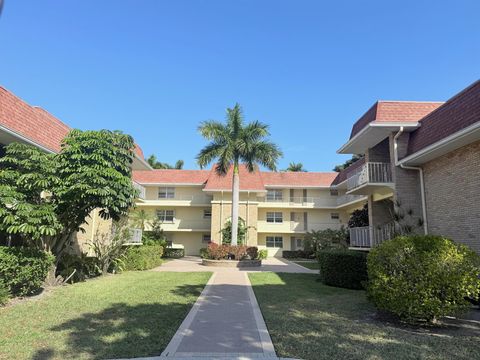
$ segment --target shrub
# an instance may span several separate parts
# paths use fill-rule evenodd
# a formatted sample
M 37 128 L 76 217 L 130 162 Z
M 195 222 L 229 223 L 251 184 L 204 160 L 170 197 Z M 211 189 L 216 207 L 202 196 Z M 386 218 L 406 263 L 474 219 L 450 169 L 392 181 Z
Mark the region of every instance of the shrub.
M 219 245 L 215 243 L 210 243 L 207 248 L 208 258 L 211 259 L 215 260 L 226 259 L 228 255 L 228 245 Z
M 360 251 L 344 250 L 333 249 L 329 250 L 320 250 L 318 253 L 318 258 L 320 266 L 320 277 L 323 283 L 332 286 L 353 289 L 362 289 L 367 278 L 367 273 L 366 262 L 367 254 Z
M 310 252 L 314 254 L 320 250 L 331 249 L 344 249 L 348 248 L 349 232 L 343 225 L 340 229 L 336 230 L 332 229 L 318 230 L 313 230 L 306 233 L 303 242 L 305 251 Z
M 0 305 L 4 305 L 7 303 L 10 296 L 10 293 L 8 288 L 1 279 L 0 282 Z
M 138 246 L 131 246 L 127 248 L 124 259 L 124 270 L 147 270 L 161 265 L 162 263 L 163 247 L 160 245 L 142 245 Z
M 98 265 L 97 258 L 87 256 L 84 252 L 80 255 L 72 254 L 68 254 L 68 253 L 63 255 L 60 262 L 57 267 L 57 273 L 64 279 L 69 278 L 68 282 L 72 283 L 86 280 L 88 278 L 94 277 L 100 275 L 100 269 Z
M 168 247 L 164 249 L 164 255 L 162 255 L 166 258 L 181 258 L 185 256 L 185 250 L 182 248 L 168 248 Z
M 258 248 L 256 247 L 248 247 L 246 250 L 246 252 L 249 258 L 252 259 L 257 259 L 258 257 Z
M 200 251 L 200 257 L 203 259 L 207 259 L 208 257 L 208 249 L 206 248 L 201 248 Z
M 313 258 L 315 255 L 316 254 L 312 251 L 298 250 L 293 250 L 287 251 L 289 250 L 284 250 L 282 253 L 282 257 L 287 259 L 304 258 Z
M 227 245 L 227 251 L 229 255 L 233 255 L 234 259 L 237 260 L 242 260 L 246 258 L 247 258 L 247 251 L 248 247 L 244 245 L 239 245 L 235 246 Z
M 11 294 L 15 296 L 24 296 L 33 294 L 39 291 L 42 286 L 49 271 L 53 267 L 55 258 L 52 254 L 32 248 L 16 247 L 0 247 L 0 277 Z
M 440 236 L 402 236 L 383 243 L 371 251 L 368 257 L 368 294 L 370 299 L 378 308 L 392 313 L 409 322 L 426 321 L 430 322 L 442 316 L 453 315 L 467 308 L 469 304 L 466 298 L 478 296 L 480 289 L 480 281 L 478 277 L 480 270 L 480 257 L 467 247 Z
M 257 259 L 262 260 L 267 259 L 268 255 L 268 250 L 266 249 L 262 249 L 258 251 Z

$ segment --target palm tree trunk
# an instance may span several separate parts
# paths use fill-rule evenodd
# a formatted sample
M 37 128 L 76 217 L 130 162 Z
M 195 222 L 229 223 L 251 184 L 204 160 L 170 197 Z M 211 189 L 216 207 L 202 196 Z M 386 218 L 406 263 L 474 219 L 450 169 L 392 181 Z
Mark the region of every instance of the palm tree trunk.
M 232 187 L 232 201 L 231 218 L 232 228 L 231 245 L 237 245 L 238 231 L 239 206 L 239 171 L 238 164 L 234 164 L 233 178 Z

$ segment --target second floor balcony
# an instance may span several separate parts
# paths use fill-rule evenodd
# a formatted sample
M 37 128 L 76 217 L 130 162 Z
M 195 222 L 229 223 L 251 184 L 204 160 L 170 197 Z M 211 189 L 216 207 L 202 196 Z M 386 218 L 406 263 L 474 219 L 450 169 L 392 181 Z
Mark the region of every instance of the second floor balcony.
M 393 187 L 392 164 L 380 162 L 368 162 L 356 169 L 351 173 L 349 175 L 347 179 L 347 194 L 352 195 L 369 195 L 376 192 L 383 193 L 389 193 Z
M 317 222 L 289 221 L 285 221 L 278 223 L 273 223 L 262 220 L 257 221 L 257 232 L 262 233 L 305 233 L 313 230 L 338 229 L 341 227 L 341 224 L 337 222 Z

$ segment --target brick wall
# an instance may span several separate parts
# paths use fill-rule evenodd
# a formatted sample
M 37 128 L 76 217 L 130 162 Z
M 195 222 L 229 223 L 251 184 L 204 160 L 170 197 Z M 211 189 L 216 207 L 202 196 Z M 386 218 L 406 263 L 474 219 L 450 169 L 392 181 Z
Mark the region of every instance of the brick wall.
M 424 171 L 429 233 L 443 235 L 461 243 L 467 244 L 475 250 L 480 253 L 480 140 L 474 143 L 456 150 L 430 162 L 424 165 Z

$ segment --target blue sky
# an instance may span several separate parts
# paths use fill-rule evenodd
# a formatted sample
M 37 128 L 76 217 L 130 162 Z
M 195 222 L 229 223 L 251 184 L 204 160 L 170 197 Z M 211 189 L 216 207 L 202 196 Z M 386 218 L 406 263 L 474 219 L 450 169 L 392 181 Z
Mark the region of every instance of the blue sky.
M 348 157 L 335 152 L 348 138 L 352 124 L 377 100 L 445 100 L 479 78 L 480 52 L 479 1 L 399 1 L 207 0 L 136 0 L 124 1 L 6 0 L 0 23 L 0 84 L 32 104 L 42 106 L 71 126 L 83 129 L 120 129 L 134 136 L 147 155 L 154 153 L 163 161 L 185 160 L 186 168 L 197 168 L 194 157 L 205 143 L 196 130 L 200 121 L 210 119 L 224 120 L 225 108 L 238 102 L 243 106 L 247 120 L 259 120 L 270 124 L 273 141 L 277 142 L 285 153 L 278 167 L 283 168 L 291 161 L 300 161 L 310 171 L 327 171 Z

